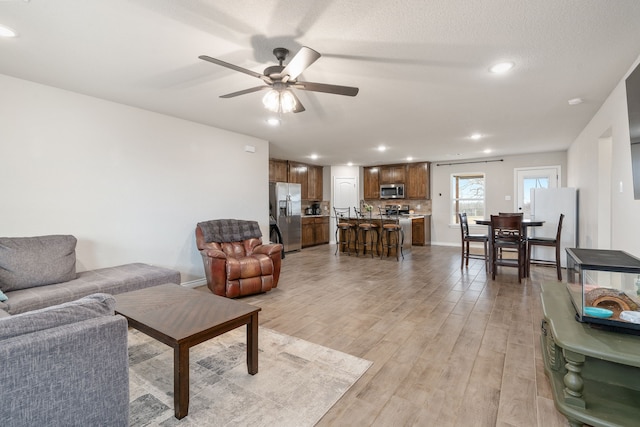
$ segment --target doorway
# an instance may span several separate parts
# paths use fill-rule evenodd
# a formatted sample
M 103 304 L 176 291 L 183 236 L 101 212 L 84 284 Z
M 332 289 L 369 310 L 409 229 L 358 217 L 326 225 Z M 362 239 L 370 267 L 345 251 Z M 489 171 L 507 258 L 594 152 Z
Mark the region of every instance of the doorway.
M 358 195 L 356 177 L 334 177 L 333 196 L 332 207 L 341 208 L 348 208 L 352 209 L 358 205 Z M 331 212 L 332 218 L 332 229 L 335 230 L 335 218 L 333 218 L 333 212 Z M 333 243 L 337 243 L 334 240 Z
M 525 219 L 531 218 L 531 190 L 537 188 L 556 188 L 560 186 L 561 178 L 561 167 L 558 165 L 551 166 L 528 168 L 518 168 L 514 169 L 516 193 L 514 208 L 516 212 L 522 212 Z

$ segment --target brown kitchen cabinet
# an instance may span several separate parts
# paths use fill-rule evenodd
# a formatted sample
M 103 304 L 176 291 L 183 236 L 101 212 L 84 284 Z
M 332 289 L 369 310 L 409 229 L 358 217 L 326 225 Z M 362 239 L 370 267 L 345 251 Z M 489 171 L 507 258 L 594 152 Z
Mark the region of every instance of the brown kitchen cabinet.
M 301 184 L 301 200 L 308 200 L 308 165 L 301 163 L 289 161 L 289 166 L 288 183 L 297 183 Z
M 364 183 L 364 194 L 363 192 L 364 199 L 377 199 L 380 197 L 379 188 L 380 190 L 379 177 L 379 167 L 363 167 Z
M 308 178 L 307 183 L 308 190 L 307 199 L 313 201 L 323 201 L 323 170 L 322 166 L 317 166 L 309 165 L 307 172 L 308 172 L 307 177 Z
M 425 224 L 424 217 L 417 218 L 412 218 L 412 245 L 423 246 L 425 245 L 425 235 L 424 230 Z
M 423 163 L 419 163 L 409 164 L 407 167 L 407 179 L 405 187 L 405 193 L 407 198 L 412 199 L 430 199 L 429 170 L 430 163 L 427 162 Z
M 420 246 L 431 245 L 430 228 L 430 216 L 428 215 L 426 216 L 420 216 L 412 218 L 412 245 Z
M 303 217 L 301 221 L 302 240 L 301 244 L 303 248 L 315 245 L 314 228 L 314 218 L 312 217 L 309 218 Z
M 405 183 L 406 179 L 406 165 L 397 165 L 379 166 L 379 184 L 392 184 Z
M 288 162 L 285 160 L 269 159 L 269 182 L 287 182 L 288 178 Z
M 313 217 L 302 217 L 302 248 L 323 244 L 329 244 L 329 216 L 315 216 Z

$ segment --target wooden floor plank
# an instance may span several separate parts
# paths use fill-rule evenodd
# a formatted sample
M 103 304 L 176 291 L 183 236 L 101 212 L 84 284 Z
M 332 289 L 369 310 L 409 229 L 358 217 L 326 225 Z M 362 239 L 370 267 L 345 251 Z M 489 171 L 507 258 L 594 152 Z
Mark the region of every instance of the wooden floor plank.
M 470 260 L 470 267 L 460 270 L 460 248 L 435 246 L 415 247 L 406 253 L 404 260 L 334 255 L 335 246 L 324 245 L 285 255 L 278 287 L 265 294 L 250 296 L 240 300 L 262 307 L 260 325 L 370 360 L 374 364 L 319 422 L 317 426 L 474 426 L 551 427 L 568 425 L 564 417 L 555 410 L 542 364 L 539 334 L 541 316 L 540 283 L 555 280 L 555 270 L 533 265 L 530 277 L 518 283 L 516 269 L 501 268 L 494 282 L 486 273 L 482 260 Z

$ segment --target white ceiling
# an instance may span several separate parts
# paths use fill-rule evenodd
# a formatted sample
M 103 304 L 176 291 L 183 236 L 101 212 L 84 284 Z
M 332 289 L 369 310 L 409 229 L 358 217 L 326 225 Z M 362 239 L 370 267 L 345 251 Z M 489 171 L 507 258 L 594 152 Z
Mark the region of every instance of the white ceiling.
M 0 73 L 238 132 L 270 141 L 271 156 L 324 165 L 402 163 L 408 155 L 419 161 L 451 161 L 566 149 L 591 118 L 640 53 L 640 0 L 344 0 L 340 1 L 262 0 L 1 0 L 0 23 L 18 31 L 18 38 L 0 40 Z M 261 73 L 266 66 L 277 64 L 271 50 L 282 45 L 294 54 L 305 44 L 324 55 L 300 76 L 299 80 L 360 87 L 357 97 L 297 91 L 306 112 L 283 115 L 281 127 L 271 129 L 264 121 L 272 115 L 261 106 L 262 91 L 224 100 L 218 96 L 262 84 L 258 79 L 198 59 L 199 55 L 208 55 Z M 517 63 L 511 74 L 499 76 L 488 73 L 489 65 L 507 59 Z M 569 107 L 568 99 L 582 97 L 585 103 Z M 468 138 L 476 131 L 486 136 L 478 142 Z M 389 147 L 385 154 L 375 150 L 380 143 Z M 312 152 L 320 156 L 315 162 L 309 158 Z

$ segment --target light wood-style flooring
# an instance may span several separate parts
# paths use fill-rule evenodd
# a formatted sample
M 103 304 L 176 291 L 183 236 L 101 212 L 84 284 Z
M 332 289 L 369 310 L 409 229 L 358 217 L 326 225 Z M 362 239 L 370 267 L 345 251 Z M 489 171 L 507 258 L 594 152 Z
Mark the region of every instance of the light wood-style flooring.
M 530 278 L 518 285 L 516 268 L 501 267 L 494 282 L 486 274 L 481 260 L 471 260 L 468 268 L 460 270 L 460 248 L 438 246 L 416 247 L 401 260 L 334 255 L 335 245 L 324 245 L 285 255 L 279 287 L 267 293 L 241 299 L 261 307 L 260 325 L 268 328 L 373 361 L 373 365 L 363 376 L 320 421 L 319 426 L 524 426 L 546 427 L 567 426 L 567 421 L 554 407 L 549 384 L 544 372 L 539 344 L 541 316 L 540 282 L 555 281 L 555 268 L 533 266 Z

